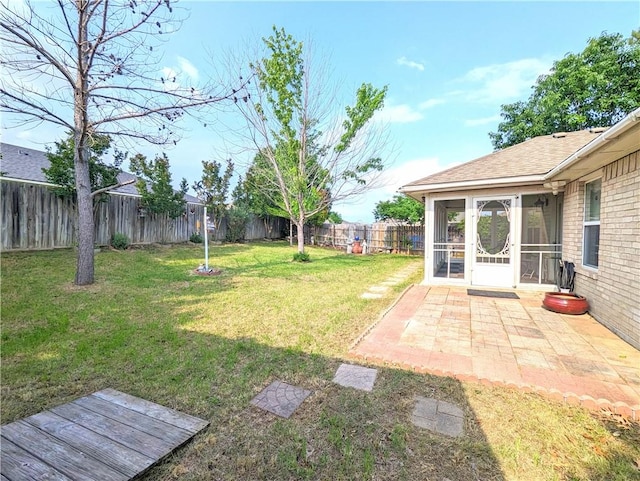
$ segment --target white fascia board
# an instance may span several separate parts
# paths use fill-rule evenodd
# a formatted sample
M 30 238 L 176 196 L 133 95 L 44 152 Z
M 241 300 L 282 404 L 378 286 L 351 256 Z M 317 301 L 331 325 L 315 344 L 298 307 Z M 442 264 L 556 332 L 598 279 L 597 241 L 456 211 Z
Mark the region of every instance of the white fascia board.
M 566 170 L 580 160 L 592 154 L 604 145 L 628 130 L 634 125 L 634 122 L 640 121 L 640 108 L 633 111 L 622 120 L 604 132 L 599 136 L 564 160 L 544 176 L 545 181 L 551 179 Z
M 15 182 L 32 184 L 46 186 L 51 187 L 55 187 L 58 185 L 51 183 L 31 180 L 19 178 L 15 178 L 3 176 L 0 176 L 0 180 Z
M 38 185 L 50 187 L 57 187 L 58 185 L 56 184 L 38 181 L 0 176 L 0 181 L 8 181 Z M 109 195 L 114 195 L 125 196 L 130 197 L 141 198 L 141 194 L 136 194 L 121 192 L 114 190 L 104 192 Z M 198 201 L 192 201 L 186 200 L 186 204 L 199 205 L 206 205 Z
M 131 197 L 139 198 L 143 197 L 139 194 L 136 194 L 123 192 L 119 192 L 115 190 L 110 190 L 105 192 L 105 194 L 111 195 L 115 195 Z
M 466 181 L 444 183 L 424 185 L 409 185 L 401 187 L 399 191 L 407 194 L 421 192 L 437 192 L 448 191 L 467 190 L 471 188 L 488 188 L 498 186 L 518 186 L 530 184 L 542 183 L 545 178 L 544 174 L 536 175 L 515 177 Z

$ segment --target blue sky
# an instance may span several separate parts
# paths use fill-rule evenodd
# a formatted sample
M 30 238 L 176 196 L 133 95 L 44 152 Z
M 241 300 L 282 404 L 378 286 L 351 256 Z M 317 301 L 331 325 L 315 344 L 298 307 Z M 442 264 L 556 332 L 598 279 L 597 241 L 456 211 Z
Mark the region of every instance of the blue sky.
M 623 2 L 333 2 L 180 2 L 181 6 L 189 10 L 189 16 L 180 31 L 172 36 L 164 46 L 163 64 L 157 69 L 183 69 L 206 79 L 211 69 L 209 52 L 220 53 L 236 49 L 270 34 L 274 24 L 301 40 L 312 39 L 314 50 L 328 55 L 331 68 L 348 98 L 363 81 L 389 88 L 385 109 L 379 116 L 386 122 L 396 150 L 385 173 L 387 185 L 351 202 L 334 208 L 348 220 L 371 222 L 375 202 L 390 199 L 401 185 L 453 165 L 490 153 L 492 148 L 488 135 L 499 123 L 500 105 L 526 99 L 537 76 L 548 71 L 552 63 L 568 53 L 582 52 L 589 37 L 596 37 L 604 31 L 629 36 L 631 30 L 640 28 L 640 0 Z M 217 133 L 194 123 L 185 125 L 184 137 L 176 147 L 166 148 L 176 183 L 184 176 L 191 183 L 201 176 L 201 160 L 220 160 L 228 157 Z M 28 131 L 3 129 L 2 141 L 34 148 L 43 148 L 43 143 L 57 141 L 63 133 L 47 126 Z M 159 151 L 157 147 L 143 146 L 142 152 L 152 156 Z

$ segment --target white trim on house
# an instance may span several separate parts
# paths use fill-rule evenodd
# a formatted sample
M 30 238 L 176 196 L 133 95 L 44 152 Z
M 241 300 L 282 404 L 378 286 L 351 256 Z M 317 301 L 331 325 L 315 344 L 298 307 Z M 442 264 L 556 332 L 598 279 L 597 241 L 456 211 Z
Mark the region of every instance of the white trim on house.
M 33 180 L 18 178 L 4 176 L 0 176 L 0 181 L 7 181 L 39 185 L 50 187 L 55 187 L 58 185 L 52 183 Z M 104 192 L 109 195 L 114 195 L 139 198 L 143 197 L 139 193 L 135 193 L 120 192 L 114 189 L 106 191 Z M 198 200 L 196 201 L 185 199 L 186 204 L 201 205 L 206 205 Z
M 405 186 L 400 189 L 401 192 L 411 196 L 412 193 L 435 192 L 451 192 L 466 188 L 482 188 L 488 185 L 504 187 L 512 187 L 527 186 L 531 184 L 542 184 L 544 177 L 543 175 L 537 175 L 533 176 L 525 176 L 496 179 L 489 179 L 455 182 L 426 185 L 415 185 Z
M 622 120 L 568 157 L 545 175 L 543 179 L 547 180 L 556 177 L 577 163 L 600 149 L 606 144 L 613 140 L 617 140 L 620 135 L 636 125 L 634 123 L 640 121 L 640 107 L 629 114 Z

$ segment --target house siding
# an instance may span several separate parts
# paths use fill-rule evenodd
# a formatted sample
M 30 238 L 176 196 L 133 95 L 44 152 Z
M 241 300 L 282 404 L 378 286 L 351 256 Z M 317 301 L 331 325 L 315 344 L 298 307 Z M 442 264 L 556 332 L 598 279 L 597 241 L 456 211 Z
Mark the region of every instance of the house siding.
M 640 289 L 640 149 L 601 168 L 602 185 L 600 227 L 599 264 L 597 269 L 582 267 L 582 235 L 584 211 L 584 181 L 575 181 L 567 185 L 565 192 L 563 238 L 563 259 L 574 262 L 576 266 L 575 290 L 578 294 L 586 296 L 590 305 L 590 314 L 600 322 L 635 347 L 640 349 L 640 306 L 638 300 Z

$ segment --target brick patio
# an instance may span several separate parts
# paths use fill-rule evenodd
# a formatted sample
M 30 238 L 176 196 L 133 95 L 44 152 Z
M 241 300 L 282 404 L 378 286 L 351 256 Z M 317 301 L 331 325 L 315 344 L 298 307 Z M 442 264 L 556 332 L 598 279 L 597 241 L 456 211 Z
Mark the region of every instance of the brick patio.
M 640 352 L 619 338 L 587 314 L 577 316 L 563 315 L 548 311 L 542 307 L 543 292 L 518 291 L 519 299 L 510 299 L 469 296 L 463 287 L 431 287 L 415 285 L 406 291 L 399 300 L 351 350 L 351 355 L 371 361 L 393 364 L 439 375 L 448 375 L 464 380 L 475 380 L 537 391 L 546 396 L 592 409 L 609 408 L 618 413 L 636 419 L 640 418 Z

